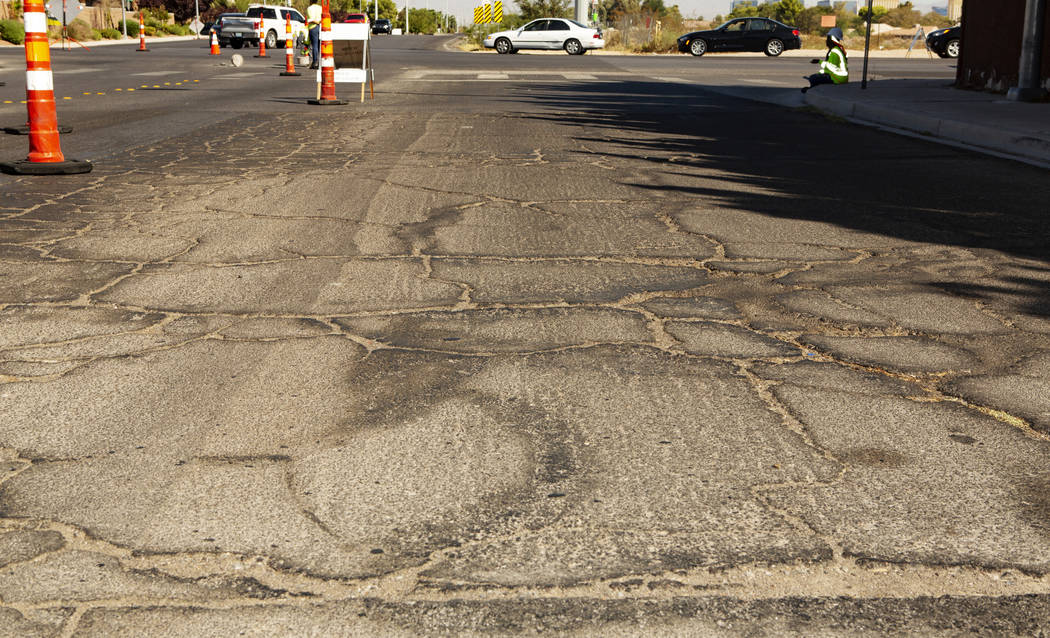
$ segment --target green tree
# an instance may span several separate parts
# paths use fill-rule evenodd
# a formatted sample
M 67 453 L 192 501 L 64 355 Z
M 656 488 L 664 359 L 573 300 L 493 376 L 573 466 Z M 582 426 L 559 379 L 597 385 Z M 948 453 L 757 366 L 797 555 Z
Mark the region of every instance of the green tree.
M 885 23 L 898 27 L 909 27 L 919 23 L 921 18 L 921 13 L 913 7 L 912 2 L 903 2 L 897 7 L 886 12 Z
M 798 16 L 805 8 L 801 0 L 781 0 L 774 5 L 774 18 L 779 21 L 788 25 L 796 25 L 798 21 Z
M 877 6 L 872 8 L 872 23 L 879 23 L 883 22 L 887 14 L 887 10 L 885 7 Z M 859 9 L 858 15 L 862 20 L 866 20 L 868 16 L 868 10 L 865 6 Z
M 527 21 L 547 17 L 570 17 L 569 4 L 569 0 L 517 0 L 521 16 Z

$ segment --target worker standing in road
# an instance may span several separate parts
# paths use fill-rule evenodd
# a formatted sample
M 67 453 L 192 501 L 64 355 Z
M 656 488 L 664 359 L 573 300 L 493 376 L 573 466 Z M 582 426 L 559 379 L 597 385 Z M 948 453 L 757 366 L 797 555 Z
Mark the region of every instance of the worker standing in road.
M 801 89 L 802 93 L 806 93 L 812 87 L 824 84 L 843 84 L 848 82 L 847 56 L 844 48 L 842 31 L 838 28 L 833 28 L 828 33 L 826 43 L 829 50 L 824 60 L 814 59 L 810 62 L 820 64 L 820 72 L 809 76 L 805 78 L 810 82 L 810 86 Z
M 307 20 L 308 32 L 311 50 L 311 64 L 310 69 L 318 69 L 320 58 L 320 30 L 322 18 L 322 7 L 314 0 L 307 8 Z

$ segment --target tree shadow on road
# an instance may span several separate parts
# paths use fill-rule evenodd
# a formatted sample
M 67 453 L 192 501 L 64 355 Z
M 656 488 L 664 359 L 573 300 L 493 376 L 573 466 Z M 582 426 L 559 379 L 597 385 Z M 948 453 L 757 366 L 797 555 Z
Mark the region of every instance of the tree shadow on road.
M 1050 174 L 1045 170 L 858 126 L 810 112 L 720 96 L 693 85 L 647 81 L 535 85 L 513 98 L 541 109 L 526 116 L 570 127 L 571 134 L 588 152 L 658 165 L 655 181 L 634 186 L 699 200 L 698 205 L 715 203 L 729 215 L 734 209 L 780 218 L 819 222 L 905 240 L 997 252 L 1024 261 L 1006 277 L 932 284 L 970 297 L 1006 299 L 1020 311 L 1050 317 Z

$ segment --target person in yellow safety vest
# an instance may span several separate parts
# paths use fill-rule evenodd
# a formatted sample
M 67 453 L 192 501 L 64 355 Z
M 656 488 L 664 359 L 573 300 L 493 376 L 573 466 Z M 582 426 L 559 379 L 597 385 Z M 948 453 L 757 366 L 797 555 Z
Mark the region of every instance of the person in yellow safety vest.
M 322 18 L 322 8 L 315 0 L 307 8 L 307 23 L 311 52 L 311 64 L 310 69 L 318 69 L 320 60 L 320 30 Z
M 810 82 L 810 86 L 801 89 L 802 93 L 806 93 L 812 87 L 824 84 L 843 84 L 848 82 L 848 76 L 847 57 L 842 40 L 843 36 L 840 28 L 834 28 L 829 31 L 826 41 L 829 50 L 824 60 L 814 59 L 810 62 L 820 64 L 820 72 L 809 76 L 805 78 Z

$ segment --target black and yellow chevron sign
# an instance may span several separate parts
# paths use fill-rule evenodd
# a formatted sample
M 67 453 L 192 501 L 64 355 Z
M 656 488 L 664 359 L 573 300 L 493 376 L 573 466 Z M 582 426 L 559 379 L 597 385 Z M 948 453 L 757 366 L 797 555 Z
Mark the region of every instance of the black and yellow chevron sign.
M 498 24 L 502 22 L 503 18 L 503 4 L 501 0 L 495 0 L 492 4 L 492 21 Z
M 492 22 L 491 5 L 487 4 L 482 5 L 483 9 L 483 15 L 482 22 L 487 23 Z
M 482 21 L 482 8 L 479 6 L 474 8 L 473 13 L 474 11 L 474 23 L 479 25 Z

